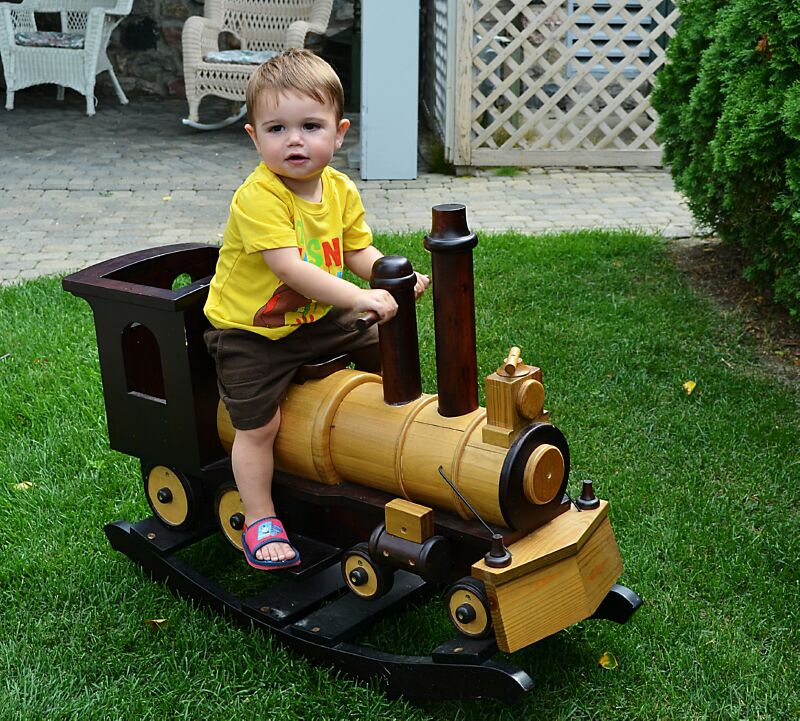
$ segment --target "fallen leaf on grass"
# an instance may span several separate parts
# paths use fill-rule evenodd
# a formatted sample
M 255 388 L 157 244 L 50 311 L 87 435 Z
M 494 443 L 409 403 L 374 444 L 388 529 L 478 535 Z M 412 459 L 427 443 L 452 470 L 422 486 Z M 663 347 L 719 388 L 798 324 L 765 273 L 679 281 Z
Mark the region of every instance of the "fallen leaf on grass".
M 615 656 L 611 652 L 605 651 L 600 657 L 598 662 L 604 669 L 609 670 L 615 670 L 618 666 L 618 662 Z
M 152 629 L 161 629 L 167 623 L 167 619 L 162 618 L 160 619 L 147 619 L 143 622 Z
M 696 382 L 692 380 L 687 380 L 683 385 L 684 390 L 686 391 L 687 395 L 691 395 L 696 386 Z
M 33 483 L 29 481 L 22 481 L 14 486 L 15 490 L 23 491 L 28 490 L 34 487 Z

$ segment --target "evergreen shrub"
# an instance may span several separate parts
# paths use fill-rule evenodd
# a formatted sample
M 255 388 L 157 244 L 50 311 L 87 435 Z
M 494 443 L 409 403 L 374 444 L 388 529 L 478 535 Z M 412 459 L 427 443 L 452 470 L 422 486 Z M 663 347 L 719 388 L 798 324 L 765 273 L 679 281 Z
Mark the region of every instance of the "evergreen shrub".
M 676 186 L 687 198 L 696 220 L 726 241 L 742 247 L 753 262 L 746 272 L 748 278 L 771 290 L 775 301 L 787 307 L 793 315 L 800 316 L 800 0 L 769 2 L 762 0 L 677 0 L 682 19 L 667 49 L 668 63 L 658 75 L 651 102 L 660 115 L 659 134 Z

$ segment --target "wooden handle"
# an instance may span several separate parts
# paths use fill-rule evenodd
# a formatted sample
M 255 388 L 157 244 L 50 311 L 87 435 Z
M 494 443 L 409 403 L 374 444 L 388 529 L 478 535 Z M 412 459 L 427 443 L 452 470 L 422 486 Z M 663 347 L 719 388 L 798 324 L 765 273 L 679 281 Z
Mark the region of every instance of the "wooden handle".
M 367 311 L 356 319 L 355 323 L 355 327 L 359 332 L 363 332 L 380 320 L 379 315 L 373 311 Z

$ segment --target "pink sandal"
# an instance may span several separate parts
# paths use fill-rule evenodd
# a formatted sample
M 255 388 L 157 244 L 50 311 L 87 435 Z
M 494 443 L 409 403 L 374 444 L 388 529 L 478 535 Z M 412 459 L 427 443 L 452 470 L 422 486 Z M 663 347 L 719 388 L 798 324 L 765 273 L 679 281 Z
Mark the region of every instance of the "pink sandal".
M 299 551 L 291 544 L 280 520 L 276 517 L 266 517 L 257 521 L 249 527 L 245 527 L 242 537 L 243 550 L 247 561 L 251 567 L 262 570 L 270 570 L 293 567 L 299 565 L 301 561 Z M 287 543 L 295 551 L 295 557 L 282 561 L 273 561 L 268 559 L 260 560 L 255 555 L 258 550 L 272 543 Z

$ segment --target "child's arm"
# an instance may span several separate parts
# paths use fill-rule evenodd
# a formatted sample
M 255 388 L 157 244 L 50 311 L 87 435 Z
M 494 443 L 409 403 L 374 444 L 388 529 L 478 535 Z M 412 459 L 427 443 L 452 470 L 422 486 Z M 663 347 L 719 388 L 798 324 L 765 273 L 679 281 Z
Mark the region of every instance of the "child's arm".
M 344 265 L 356 275 L 364 280 L 369 281 L 370 279 L 372 267 L 377 260 L 384 256 L 374 245 L 370 245 L 363 248 L 344 252 Z
M 301 259 L 296 247 L 286 247 L 261 251 L 263 259 L 280 280 L 301 294 L 320 302 L 357 311 L 375 311 L 383 322 L 394 316 L 397 310 L 397 305 L 393 297 L 385 290 L 373 289 L 362 289 L 350 282 L 330 274 L 320 268 Z
M 383 255 L 373 244 L 361 249 L 352 251 L 345 251 L 344 256 L 345 265 L 355 274 L 365 280 L 369 280 L 374 262 L 383 256 Z M 419 298 L 430 283 L 429 277 L 419 273 L 415 273 L 417 278 L 415 286 L 415 298 Z

